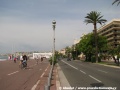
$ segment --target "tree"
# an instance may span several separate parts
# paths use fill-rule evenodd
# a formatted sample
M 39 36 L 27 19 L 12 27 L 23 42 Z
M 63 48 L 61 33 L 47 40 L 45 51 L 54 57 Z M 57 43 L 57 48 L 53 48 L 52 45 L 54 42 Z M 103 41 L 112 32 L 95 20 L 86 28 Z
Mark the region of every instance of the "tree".
M 108 50 L 107 50 L 109 55 L 111 55 L 115 62 L 116 63 L 117 63 L 115 57 L 116 54 L 117 56 L 117 48 L 115 48 L 110 45 L 109 44 Z
M 67 57 L 69 53 L 71 53 L 72 50 L 68 45 L 65 49 L 65 53 Z
M 120 0 L 115 0 L 112 4 L 112 5 L 116 3 L 117 3 L 117 7 L 120 3 Z
M 78 59 L 78 55 L 80 54 L 79 49 L 79 45 L 78 44 L 74 44 L 73 46 L 72 44 L 71 51 L 71 52 L 73 60 Z
M 118 53 L 120 53 L 120 44 L 117 48 Z
M 89 34 L 83 36 L 78 44 L 79 48 L 79 52 L 85 53 L 84 54 L 86 57 L 86 61 L 90 61 L 91 63 L 91 57 L 94 55 L 95 51 L 95 46 L 94 42 L 95 44 L 94 35 L 93 33 L 89 33 Z M 100 36 L 98 36 L 98 49 L 99 47 L 98 52 L 100 53 L 104 51 L 105 49 L 106 47 L 107 49 L 107 41 L 106 37 Z
M 98 47 L 97 43 L 98 45 L 97 40 L 97 23 L 101 24 L 101 26 L 103 22 L 104 24 L 107 20 L 101 18 L 104 16 L 101 16 L 101 13 L 96 11 L 90 11 L 92 12 L 88 13 L 86 17 L 84 18 L 86 18 L 85 21 L 86 24 L 91 23 L 94 25 L 94 30 L 93 30 L 95 37 L 95 41 L 96 53 L 95 54 L 96 60 L 98 63 Z

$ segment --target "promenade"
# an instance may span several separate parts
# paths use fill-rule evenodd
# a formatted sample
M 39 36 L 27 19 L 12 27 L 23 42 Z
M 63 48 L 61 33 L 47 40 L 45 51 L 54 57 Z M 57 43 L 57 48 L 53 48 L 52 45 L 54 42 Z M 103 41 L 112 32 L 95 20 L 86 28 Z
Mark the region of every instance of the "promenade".
M 18 60 L 15 64 L 13 60 L 0 61 L 0 90 L 44 90 L 44 88 L 47 83 L 48 77 L 51 67 L 52 67 L 47 59 L 44 59 L 42 63 L 39 59 L 38 65 L 35 60 L 28 60 L 28 67 L 25 69 L 23 69 L 19 68 L 19 62 Z M 57 68 L 55 67 L 54 66 L 53 70 L 51 82 L 51 85 L 50 90 L 56 90 L 56 80 Z

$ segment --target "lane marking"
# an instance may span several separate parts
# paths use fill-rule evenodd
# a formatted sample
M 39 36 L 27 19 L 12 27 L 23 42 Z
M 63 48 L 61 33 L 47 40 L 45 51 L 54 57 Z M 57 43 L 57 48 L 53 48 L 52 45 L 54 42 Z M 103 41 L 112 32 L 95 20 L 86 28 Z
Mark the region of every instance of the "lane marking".
M 109 73 L 103 70 L 97 70 L 104 73 Z
M 45 73 L 44 71 L 40 77 L 42 78 Z
M 80 70 L 83 74 L 86 74 L 84 71 Z
M 49 66 L 45 69 L 46 72 Z
M 79 69 L 66 62 L 62 60 L 62 62 L 66 63 L 67 64 L 73 68 L 77 70 Z
M 45 73 L 47 70 L 49 66 L 49 64 L 47 67 L 40 77 L 42 78 Z
M 7 75 L 11 75 L 19 72 L 20 71 L 16 71 L 14 72 Z
M 90 75 L 88 76 L 99 82 L 103 82 Z
M 31 90 L 35 90 L 40 81 L 39 79 L 36 84 L 33 86 Z
M 44 70 L 47 71 L 48 67 Z
M 38 85 L 40 82 L 40 80 L 38 80 L 35 85 L 31 88 L 31 90 L 35 90 Z M 45 73 L 45 71 L 44 71 L 40 77 L 42 78 Z M 46 69 L 45 70 L 47 70 L 49 66 L 49 64 Z M 39 70 L 41 70 L 40 68 Z

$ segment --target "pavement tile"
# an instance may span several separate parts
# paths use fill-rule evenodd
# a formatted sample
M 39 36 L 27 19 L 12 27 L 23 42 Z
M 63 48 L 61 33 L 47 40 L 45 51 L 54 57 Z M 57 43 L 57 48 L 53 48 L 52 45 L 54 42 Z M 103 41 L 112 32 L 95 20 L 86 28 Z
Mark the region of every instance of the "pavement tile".
M 40 82 L 35 90 L 46 90 L 44 89 L 46 84 L 47 84 L 48 79 L 50 70 L 51 70 L 51 66 L 50 65 L 47 71 L 45 71 L 45 75 L 44 73 L 43 77 L 40 78 Z M 56 87 L 56 78 L 57 72 L 57 68 L 58 67 L 54 66 L 52 74 L 51 83 L 50 90 L 57 90 Z
M 52 76 L 51 83 L 50 90 L 56 90 L 56 74 L 57 74 L 56 70 L 56 66 L 54 66 Z

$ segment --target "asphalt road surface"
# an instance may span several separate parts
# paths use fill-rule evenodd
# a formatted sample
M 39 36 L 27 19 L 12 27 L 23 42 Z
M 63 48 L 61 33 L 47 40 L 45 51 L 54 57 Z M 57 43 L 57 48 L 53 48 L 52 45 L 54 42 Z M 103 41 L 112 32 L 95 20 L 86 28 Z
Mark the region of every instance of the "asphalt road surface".
M 91 63 L 78 61 L 68 61 L 64 59 L 64 60 L 59 61 L 59 65 L 70 85 L 70 87 L 63 86 L 62 89 L 65 90 L 70 90 L 68 89 L 75 90 L 120 90 L 120 68 L 107 67 L 105 66 Z
M 41 75 L 42 76 L 44 72 L 49 65 L 49 62 L 46 60 L 44 60 L 41 64 L 40 60 L 37 65 L 35 60 L 28 60 L 28 65 L 27 69 L 23 69 L 19 68 L 19 62 L 18 60 L 15 64 L 13 61 L 1 61 L 0 64 L 0 90 L 35 90 L 35 87 L 34 87 L 36 83 L 39 79 Z

